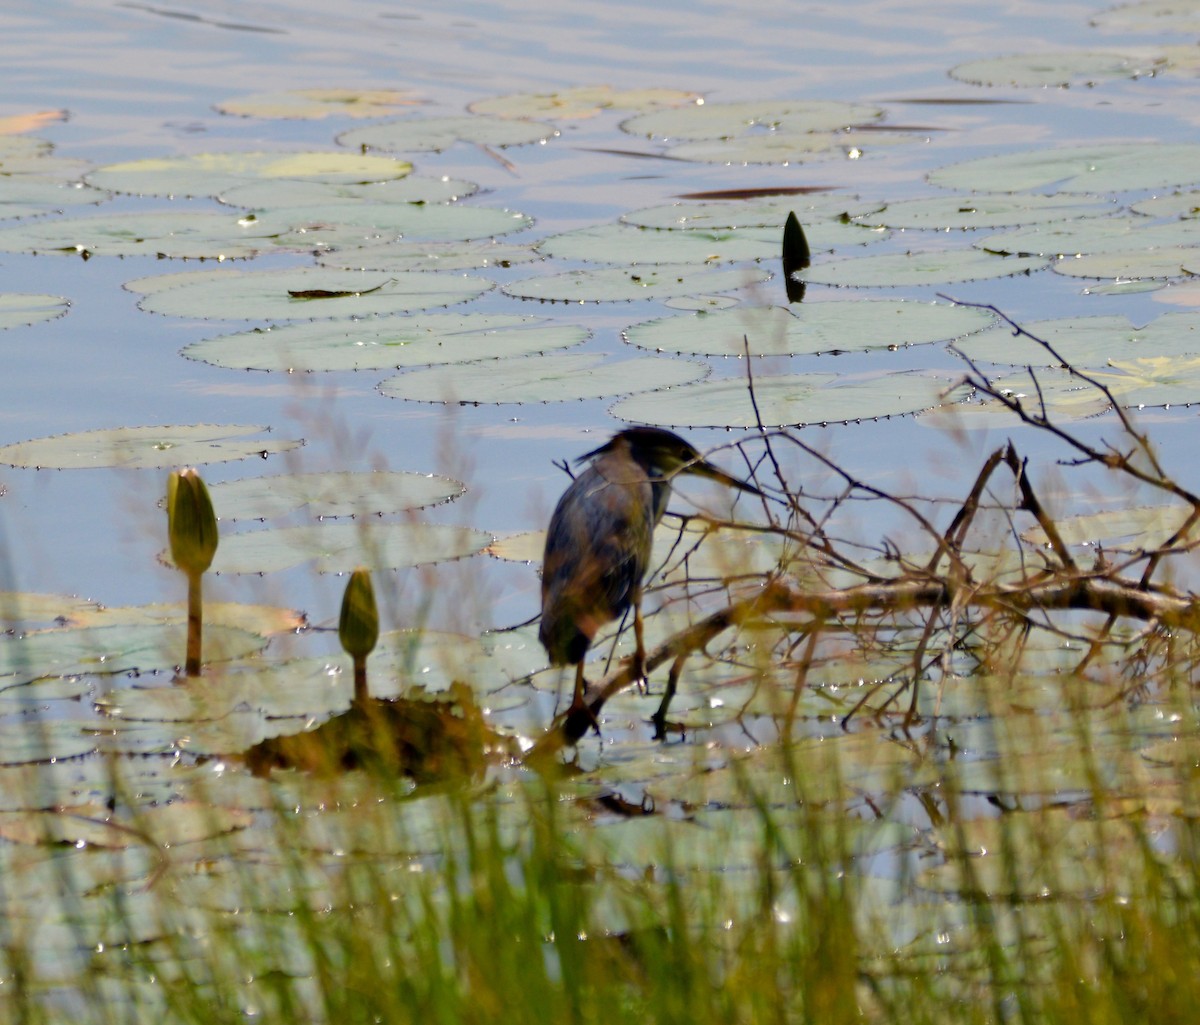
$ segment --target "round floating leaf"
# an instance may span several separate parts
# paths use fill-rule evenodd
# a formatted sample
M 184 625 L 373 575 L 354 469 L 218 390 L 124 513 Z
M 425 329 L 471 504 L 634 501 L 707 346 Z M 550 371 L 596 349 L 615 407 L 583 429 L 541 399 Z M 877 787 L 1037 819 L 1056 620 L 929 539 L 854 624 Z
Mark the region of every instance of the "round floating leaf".
M 1089 16 L 1089 24 L 1107 31 L 1126 33 L 1178 33 L 1189 34 L 1200 32 L 1200 13 L 1192 4 L 1178 0 L 1138 0 L 1138 2 L 1126 3 Z
M 1126 279 L 1164 279 L 1200 274 L 1200 247 L 1167 247 L 1144 251 L 1134 250 L 1123 252 L 1099 253 L 1055 261 L 1051 267 L 1056 273 L 1072 277 Z
M 85 180 L 92 186 L 120 193 L 169 197 L 184 196 L 216 196 L 244 182 L 263 179 L 276 180 L 294 179 L 332 183 L 356 183 L 379 182 L 402 177 L 411 172 L 411 163 L 386 157 L 333 151 L 298 153 L 219 153 L 130 161 L 102 167 L 87 174 Z
M 465 485 L 445 477 L 407 472 L 361 472 L 335 471 L 322 473 L 286 474 L 221 483 L 209 487 L 212 500 L 221 520 L 268 519 L 302 509 L 312 517 L 330 517 L 393 513 L 448 502 L 464 493 Z
M 1047 260 L 1036 257 L 1001 257 L 976 250 L 941 250 L 872 255 L 816 264 L 803 273 L 803 281 L 836 286 L 883 287 L 916 286 L 955 283 L 1027 273 L 1045 267 Z
M 832 101 L 756 101 L 696 104 L 682 108 L 641 114 L 623 122 L 620 127 L 629 134 L 667 140 L 720 140 L 766 132 L 787 132 L 796 134 L 826 132 L 880 119 L 883 113 L 881 109 L 871 106 Z
M 377 572 L 392 569 L 406 568 L 460 558 L 482 551 L 491 540 L 491 535 L 469 528 L 437 524 L 405 523 L 324 523 L 230 534 L 223 537 L 212 568 L 217 573 L 263 573 L 279 571 L 314 561 L 319 572 L 346 572 L 361 564 Z
M 226 335 L 194 343 L 182 349 L 185 357 L 233 369 L 300 371 L 328 371 L 400 368 L 532 354 L 569 347 L 584 342 L 590 333 L 584 327 L 551 323 L 542 318 L 522 315 L 466 313 L 373 318 L 342 325 L 320 321 L 295 323 Z
M 1022 324 L 1022 328 L 1030 334 L 1049 343 L 1062 359 L 1055 359 L 1045 348 L 1023 335 L 1014 335 L 1011 328 L 1002 325 L 964 339 L 956 344 L 971 359 L 1018 366 L 1057 367 L 1063 362 L 1079 368 L 1103 367 L 1115 361 L 1149 357 L 1185 358 L 1200 354 L 1200 313 L 1180 311 L 1163 314 L 1142 327 L 1136 327 L 1125 316 L 1113 315 L 1062 318 Z
M 0 447 L 0 463 L 19 467 L 59 469 L 101 467 L 142 468 L 164 468 L 222 462 L 254 457 L 262 457 L 291 450 L 303 444 L 300 440 L 282 440 L 247 437 L 269 431 L 269 427 L 234 425 L 190 425 L 186 426 L 150 426 L 107 429 L 42 438 Z
M 908 372 L 847 383 L 836 374 L 807 374 L 773 377 L 754 377 L 754 395 L 764 426 L 773 427 L 855 421 L 913 413 L 939 405 L 940 395 L 953 381 L 950 375 L 930 372 Z M 666 392 L 632 396 L 614 405 L 612 414 L 625 420 L 667 427 L 709 427 L 752 428 L 758 423 L 746 381 L 738 378 L 702 382 L 672 389 Z
M 472 242 L 405 242 L 389 241 L 320 253 L 316 261 L 323 266 L 376 271 L 415 270 L 426 271 L 481 270 L 510 267 L 539 260 L 542 256 L 530 245 L 505 244 L 489 239 Z
M 111 198 L 109 193 L 81 186 L 77 183 L 72 184 L 18 177 L 0 177 L 0 218 L 15 218 L 61 210 L 70 207 L 99 204 Z
M 1148 224 L 1143 216 L 1089 218 L 1034 227 L 990 236 L 977 243 L 979 248 L 995 253 L 1054 257 L 1101 253 L 1126 253 L 1131 255 L 1167 247 L 1185 247 L 1197 243 L 1196 226 L 1185 220 L 1178 220 L 1162 224 Z
M 395 90 L 317 89 L 305 89 L 262 92 L 219 102 L 214 105 L 219 112 L 236 116 L 278 119 L 293 119 L 314 120 L 334 116 L 342 116 L 354 118 L 372 118 L 395 114 L 403 107 L 422 102 L 411 94 Z
M 552 93 L 520 93 L 474 101 L 467 107 L 472 113 L 507 118 L 530 118 L 546 117 L 560 120 L 588 118 L 609 109 L 642 111 L 693 103 L 699 98 L 695 93 L 664 89 L 614 90 L 611 86 L 601 86 L 568 88 Z
M 1130 209 L 1135 213 L 1150 217 L 1178 217 L 1192 219 L 1200 217 L 1200 190 L 1193 190 L 1152 197 L 1133 204 Z
M 404 238 L 437 241 L 463 241 L 489 238 L 522 230 L 532 225 L 532 218 L 511 210 L 450 204 L 339 204 L 325 208 L 291 207 L 265 211 L 257 220 L 260 230 L 269 230 L 278 235 L 278 244 L 310 251 L 319 248 L 347 248 Z
M 1074 83 L 1094 84 L 1097 80 L 1112 78 L 1135 78 L 1153 71 L 1157 61 L 1145 62 L 1122 54 L 1068 51 L 1055 53 L 1024 54 L 984 59 L 960 64 L 949 71 L 950 76 L 960 81 L 981 85 L 1008 85 L 1022 87 L 1066 87 Z
M 130 671 L 170 670 L 182 663 L 186 645 L 186 622 L 55 629 L 19 635 L 0 636 L 0 689 L 41 678 L 89 673 L 111 674 Z M 204 660 L 210 662 L 242 658 L 265 647 L 266 639 L 256 634 L 219 624 L 209 624 L 204 633 Z
M 1200 144 L 1158 144 L 1148 147 L 1144 142 L 1042 149 L 974 159 L 936 170 L 927 177 L 932 184 L 948 188 L 996 192 L 1012 192 L 1057 186 L 1058 191 L 1073 193 L 1101 193 L 1149 189 L 1200 182 Z
M 673 316 L 638 324 L 625 330 L 626 341 L 645 349 L 690 354 L 736 356 L 745 354 L 744 338 L 752 355 L 789 355 L 891 348 L 956 339 L 989 326 L 995 320 L 987 310 L 944 304 L 881 300 L 854 302 L 829 301 L 778 307 L 737 308 L 692 316 Z
M 580 302 L 624 301 L 644 299 L 661 299 L 692 294 L 729 291 L 769 279 L 772 273 L 762 269 L 735 268 L 731 269 L 709 269 L 691 264 L 662 264 L 633 268 L 605 268 L 574 271 L 525 279 L 504 285 L 501 290 L 509 296 L 547 301 Z
M 1098 217 L 1112 212 L 1114 208 L 1111 203 L 1092 196 L 1082 195 L 1044 195 L 984 194 L 977 193 L 967 196 L 931 196 L 891 203 L 883 210 L 856 216 L 861 223 L 904 229 L 961 230 L 1035 224 L 1086 217 Z
M 339 144 L 355 150 L 377 150 L 389 152 L 443 151 L 459 141 L 498 148 L 544 142 L 559 133 L 552 125 L 530 121 L 481 116 L 457 116 L 440 118 L 409 118 L 351 130 L 338 136 Z
M 1108 360 L 1108 370 L 1093 371 L 1093 377 L 1112 391 L 1122 405 L 1135 407 L 1186 404 L 1200 402 L 1200 354 L 1184 357 L 1159 355 Z
M 173 275 L 160 290 L 145 293 L 138 306 L 150 312 L 201 319 L 292 320 L 374 316 L 454 304 L 476 298 L 491 287 L 491 281 L 465 275 L 454 276 L 419 272 L 362 272 L 310 267 L 276 270 L 207 272 Z
M 533 356 L 518 359 L 454 365 L 410 372 L 384 381 L 379 389 L 390 397 L 429 402 L 484 404 L 564 401 L 574 399 L 599 398 L 658 388 L 669 388 L 699 380 L 707 373 L 707 367 L 698 363 L 666 358 L 644 357 L 606 364 L 601 354 L 582 353 Z
M 578 229 L 541 240 L 536 244 L 540 253 L 554 258 L 629 265 L 672 263 L 710 265 L 717 263 L 769 259 L 776 256 L 780 247 L 778 227 L 740 230 L 694 230 L 690 229 L 663 231 L 618 224 L 607 224 Z
M 1134 550 L 1152 550 L 1166 544 L 1184 523 L 1188 511 L 1176 506 L 1145 507 L 1112 509 L 1087 515 L 1059 518 L 1055 522 L 1064 544 L 1073 545 L 1100 543 L 1105 549 Z M 1047 546 L 1050 542 L 1040 527 L 1028 529 L 1022 536 L 1032 544 Z
M 813 194 L 718 201 L 680 202 L 634 211 L 622 215 L 620 219 L 623 223 L 649 228 L 706 230 L 761 227 L 772 227 L 781 230 L 789 214 L 794 212 L 807 232 L 820 232 L 822 221 L 840 221 L 851 217 L 864 218 L 872 212 L 880 210 L 884 204 L 831 193 Z
M 71 304 L 69 300 L 60 296 L 18 293 L 0 293 L 0 330 L 30 325 L 56 319 L 66 314 Z
M 42 253 L 59 252 L 72 255 L 155 256 L 174 258 L 219 259 L 247 258 L 274 247 L 278 230 L 234 214 L 209 211 L 164 210 L 155 212 L 111 213 L 82 217 L 40 220 L 0 230 L 0 251 Z
M 915 142 L 924 137 L 914 133 L 871 131 L 840 131 L 823 134 L 788 132 L 737 137 L 727 140 L 686 142 L 669 148 L 665 155 L 672 159 L 725 164 L 790 164 L 840 155 L 857 158 L 870 149 Z
M 478 185 L 459 179 L 410 175 L 402 178 L 361 184 L 304 180 L 270 180 L 246 182 L 223 191 L 217 198 L 222 203 L 236 207 L 278 210 L 285 208 L 328 208 L 341 205 L 354 206 L 361 203 L 378 204 L 450 203 L 478 192 Z

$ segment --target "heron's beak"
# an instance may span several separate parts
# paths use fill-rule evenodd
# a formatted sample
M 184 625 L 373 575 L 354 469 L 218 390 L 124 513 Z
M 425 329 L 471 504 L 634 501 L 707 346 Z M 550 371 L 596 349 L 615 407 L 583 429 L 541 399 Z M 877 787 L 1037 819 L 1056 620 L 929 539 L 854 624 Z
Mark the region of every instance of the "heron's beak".
M 682 466 L 679 472 L 697 475 L 745 492 L 762 497 L 767 497 L 758 488 L 726 473 L 703 459 L 699 459 L 694 462 Z

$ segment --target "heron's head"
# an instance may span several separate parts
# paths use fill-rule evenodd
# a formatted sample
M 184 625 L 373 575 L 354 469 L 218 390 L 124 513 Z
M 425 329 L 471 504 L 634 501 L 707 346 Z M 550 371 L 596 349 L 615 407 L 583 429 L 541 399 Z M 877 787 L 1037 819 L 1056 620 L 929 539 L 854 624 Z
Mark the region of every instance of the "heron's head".
M 677 474 L 693 474 L 761 497 L 762 492 L 752 485 L 726 473 L 704 459 L 690 443 L 673 432 L 653 427 L 632 427 L 617 433 L 608 443 L 582 456 L 581 460 L 623 450 L 650 475 L 669 479 Z

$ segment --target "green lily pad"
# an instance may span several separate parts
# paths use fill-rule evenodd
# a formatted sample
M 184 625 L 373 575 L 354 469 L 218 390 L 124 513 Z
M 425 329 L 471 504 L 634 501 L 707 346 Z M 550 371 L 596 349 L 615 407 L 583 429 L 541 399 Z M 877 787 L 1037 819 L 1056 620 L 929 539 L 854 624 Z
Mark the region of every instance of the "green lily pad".
M 1062 318 L 1022 324 L 1024 330 L 1050 344 L 1061 357 L 1061 361 L 1082 369 L 1103 367 L 1117 360 L 1163 357 L 1182 360 L 1200 353 L 1200 312 L 1180 311 L 1165 313 L 1139 328 L 1123 315 L 1112 315 Z M 955 343 L 971 359 L 1018 366 L 1056 367 L 1061 364 L 1041 346 L 1024 336 L 1017 336 L 1008 326 L 998 326 Z
M 200 319 L 288 320 L 363 317 L 450 305 L 476 298 L 491 287 L 489 280 L 463 275 L 454 276 L 419 272 L 362 272 L 310 267 L 276 270 L 205 272 L 174 274 L 157 290 L 144 293 L 138 307 L 149 312 Z
M 1200 274 L 1200 247 L 1166 246 L 1158 249 L 1089 254 L 1075 258 L 1055 261 L 1051 268 L 1058 274 L 1074 277 L 1108 279 L 1165 279 Z
M 706 230 L 763 227 L 772 227 L 781 231 L 789 213 L 795 213 L 807 232 L 820 230 L 820 222 L 866 217 L 872 212 L 881 210 L 885 204 L 833 193 L 814 194 L 717 201 L 679 202 L 633 211 L 620 216 L 623 223 L 649 228 Z
M 968 196 L 931 196 L 889 203 L 883 210 L 855 216 L 860 223 L 905 229 L 964 230 L 1057 222 L 1085 217 L 1099 217 L 1113 212 L 1115 206 L 1110 202 L 1089 195 L 1028 195 L 974 193 Z
M 111 198 L 109 193 L 85 187 L 78 183 L 68 184 L 51 180 L 41 180 L 18 176 L 0 178 L 0 218 L 16 218 L 59 211 L 72 207 L 84 205 L 97 205 Z
M 448 525 L 415 523 L 324 523 L 236 533 L 223 536 L 212 566 L 214 572 L 231 574 L 275 572 L 315 561 L 318 572 L 346 572 L 360 565 L 379 571 L 407 568 L 466 557 L 483 550 L 491 540 L 491 535 L 475 529 Z
M 84 177 L 89 185 L 119 193 L 173 197 L 215 197 L 244 182 L 262 180 L 295 180 L 350 184 L 385 181 L 406 176 L 411 170 L 411 164 L 387 157 L 334 151 L 299 153 L 221 153 L 138 160 L 109 165 L 90 172 Z
M 479 100 L 469 104 L 468 109 L 474 114 L 514 119 L 552 118 L 558 120 L 576 120 L 590 117 L 610 109 L 644 111 L 693 103 L 699 98 L 695 93 L 669 89 L 646 89 L 618 90 L 606 85 L 567 88 L 551 93 L 519 93 Z
M 708 372 L 703 364 L 668 358 L 643 357 L 607 364 L 600 353 L 574 354 L 555 354 L 481 363 L 466 363 L 409 372 L 384 381 L 379 388 L 386 396 L 416 401 L 473 404 L 554 402 L 578 399 L 607 397 L 652 389 L 669 388 L 699 380 Z
M 994 253 L 1024 255 L 1076 257 L 1080 255 L 1102 253 L 1126 253 L 1130 255 L 1170 247 L 1186 247 L 1197 242 L 1195 226 L 1185 219 L 1158 224 L 1148 224 L 1143 216 L 1116 216 L 1084 219 L 1038 226 L 990 236 L 976 243 L 978 247 Z
M 270 371 L 327 371 L 385 369 L 463 362 L 502 357 L 528 355 L 578 345 L 590 335 L 585 327 L 552 323 L 536 316 L 467 313 L 463 314 L 426 314 L 413 317 L 386 317 L 358 320 L 346 326 L 321 321 L 292 323 L 211 338 L 186 346 L 182 352 L 185 357 L 224 367 Z
M 508 267 L 537 261 L 543 257 L 530 245 L 504 244 L 489 238 L 477 241 L 421 242 L 388 241 L 323 252 L 316 259 L 321 266 L 360 270 L 385 271 L 487 270 Z
M 1086 515 L 1059 518 L 1055 522 L 1061 538 L 1066 545 L 1101 543 L 1106 550 L 1152 550 L 1167 542 L 1183 524 L 1189 511 L 1176 506 L 1150 506 L 1144 507 L 1112 509 Z M 1049 540 L 1039 526 L 1025 532 L 1022 536 L 1032 544 L 1047 546 Z
M 0 330 L 35 324 L 56 319 L 65 315 L 71 306 L 70 300 L 60 296 L 22 293 L 0 293 Z
M 846 383 L 840 375 L 817 373 L 754 378 L 754 396 L 764 427 L 795 426 L 870 420 L 918 412 L 939 405 L 941 393 L 954 382 L 950 374 L 920 371 L 894 374 Z M 716 427 L 740 429 L 757 427 L 758 421 L 745 379 L 731 378 L 677 387 L 665 392 L 631 396 L 615 404 L 609 412 L 623 420 L 667 427 Z
M 299 447 L 304 442 L 297 440 L 282 440 L 247 437 L 269 431 L 270 427 L 235 425 L 188 425 L 184 426 L 149 426 L 106 429 L 41 438 L 0 447 L 0 463 L 27 468 L 58 469 L 102 467 L 140 468 L 165 468 L 223 462 L 282 453 Z
M 690 263 L 703 265 L 775 258 L 779 249 L 779 228 L 763 228 L 740 230 L 699 230 L 687 229 L 663 231 L 620 224 L 607 224 L 578 229 L 540 240 L 536 246 L 542 254 L 554 258 L 629 265 L 677 263 Z
M 1056 187 L 1058 191 L 1069 193 L 1101 193 L 1152 189 L 1200 182 L 1200 144 L 1156 144 L 1150 149 L 1141 143 L 1087 145 L 1025 151 L 975 159 L 947 166 L 930 173 L 927 178 L 933 184 L 948 188 L 994 192 L 1009 192 Z
M 1153 73 L 1157 61 L 1142 62 L 1133 57 L 1115 53 L 1094 53 L 1067 51 L 1061 52 L 1011 55 L 967 62 L 950 69 L 949 75 L 960 81 L 981 85 L 1006 85 L 1022 87 L 1066 87 L 1072 84 L 1094 84 L 1101 79 L 1134 78 Z
M 1189 34 L 1200 32 L 1200 13 L 1192 4 L 1178 0 L 1138 0 L 1138 2 L 1124 3 L 1098 13 L 1089 15 L 1089 25 L 1108 31 L 1123 33 L 1176 33 Z
M 1151 197 L 1133 204 L 1130 209 L 1135 213 L 1154 218 L 1165 217 L 1178 217 L 1190 219 L 1200 217 L 1200 190 L 1174 192 L 1170 194 Z
M 956 283 L 1028 273 L 1043 268 L 1047 263 L 1046 259 L 1035 257 L 1001 257 L 976 250 L 939 250 L 871 255 L 815 264 L 803 273 L 803 281 L 836 286 L 879 287 L 915 286 Z
M 443 151 L 460 142 L 500 148 L 544 142 L 559 134 L 551 124 L 479 115 L 432 118 L 412 117 L 348 131 L 337 137 L 338 144 L 352 149 L 365 151 L 406 152 Z
M 341 116 L 353 118 L 373 118 L 395 114 L 404 107 L 422 102 L 410 93 L 387 89 L 368 90 L 324 88 L 295 90 L 267 91 L 218 102 L 214 106 L 219 112 L 236 116 L 281 119 L 317 120 L 332 116 Z
M 450 203 L 478 192 L 478 185 L 461 179 L 409 175 L 401 178 L 363 184 L 294 179 L 251 181 L 228 188 L 217 197 L 222 204 L 244 208 L 279 210 L 283 208 L 328 208 L 340 205 L 354 206 L 361 203 L 376 204 L 435 204 Z
M 325 208 L 307 207 L 288 207 L 265 211 L 256 220 L 261 230 L 269 230 L 278 235 L 278 244 L 308 251 L 320 248 L 349 248 L 402 239 L 441 241 L 461 241 L 487 239 L 526 229 L 533 224 L 532 218 L 512 210 L 451 204 L 351 204 L 338 203 Z
M 957 339 L 990 326 L 995 320 L 988 310 L 945 304 L 882 300 L 850 302 L 826 301 L 791 305 L 787 307 L 741 307 L 699 315 L 666 317 L 632 326 L 625 331 L 626 341 L 645 349 L 689 354 L 739 356 L 745 353 L 744 338 L 752 355 L 790 355 L 892 348 Z
M 821 134 L 813 133 L 787 132 L 737 137 L 729 139 L 686 142 L 669 147 L 665 155 L 671 159 L 724 164 L 776 164 L 785 165 L 838 156 L 856 160 L 871 149 L 916 142 L 925 137 L 916 133 L 849 130 Z
M 230 259 L 251 257 L 274 246 L 278 230 L 234 214 L 211 211 L 162 210 L 150 212 L 128 212 L 34 221 L 0 230 L 0 252 L 59 253 L 90 256 L 153 256 L 186 259 Z
M 771 272 L 756 268 L 711 269 L 691 264 L 660 264 L 644 267 L 579 270 L 525 279 L 503 285 L 501 291 L 513 297 L 546 301 L 585 302 L 624 301 L 667 298 L 693 294 L 729 291 L 770 279 Z
M 619 127 L 628 134 L 663 140 L 723 140 L 765 132 L 802 134 L 833 131 L 882 118 L 882 110 L 873 106 L 825 100 L 755 101 L 695 104 L 682 108 L 650 112 L 627 119 Z
M 323 473 L 285 474 L 252 478 L 210 485 L 210 495 L 221 520 L 268 519 L 302 509 L 311 517 L 330 517 L 393 513 L 448 502 L 464 493 L 465 485 L 445 477 L 407 472 L 365 472 L 331 471 Z

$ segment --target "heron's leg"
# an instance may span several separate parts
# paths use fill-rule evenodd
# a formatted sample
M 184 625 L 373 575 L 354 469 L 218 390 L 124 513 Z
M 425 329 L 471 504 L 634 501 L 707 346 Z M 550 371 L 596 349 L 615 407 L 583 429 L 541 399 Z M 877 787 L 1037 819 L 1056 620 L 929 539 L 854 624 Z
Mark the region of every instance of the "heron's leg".
M 637 685 L 642 694 L 648 693 L 648 685 L 644 639 L 644 623 L 641 610 L 641 594 L 640 587 L 633 598 L 635 645 L 632 667 Z
M 687 657 L 689 653 L 685 652 L 677 656 L 669 672 L 667 684 L 661 704 L 652 717 L 652 721 L 655 727 L 654 739 L 662 740 L 666 738 L 667 728 L 666 716 L 670 702 L 676 692 L 677 684 Z M 684 730 L 680 724 L 673 724 L 671 729 L 677 729 L 681 734 Z
M 573 700 L 565 715 L 566 721 L 582 717 L 588 722 L 599 736 L 601 732 L 595 715 L 585 700 L 586 685 L 583 660 L 576 664 L 576 673 Z M 583 724 L 577 735 L 581 736 L 587 731 L 587 725 Z

